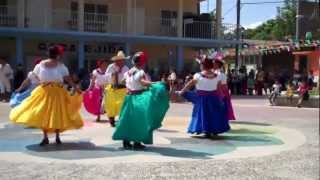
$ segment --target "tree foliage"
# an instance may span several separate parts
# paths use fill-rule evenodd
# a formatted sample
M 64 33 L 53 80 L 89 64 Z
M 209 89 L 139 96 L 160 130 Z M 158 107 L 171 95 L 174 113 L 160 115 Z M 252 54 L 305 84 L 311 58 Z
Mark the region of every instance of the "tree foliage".
M 296 0 L 285 0 L 284 4 L 282 7 L 278 7 L 278 13 L 276 17 L 276 18 L 269 20 L 261 25 L 254 29 L 248 29 L 244 32 L 246 37 L 246 38 L 250 39 L 269 40 L 283 40 L 289 37 L 294 37 L 295 33 L 296 19 Z

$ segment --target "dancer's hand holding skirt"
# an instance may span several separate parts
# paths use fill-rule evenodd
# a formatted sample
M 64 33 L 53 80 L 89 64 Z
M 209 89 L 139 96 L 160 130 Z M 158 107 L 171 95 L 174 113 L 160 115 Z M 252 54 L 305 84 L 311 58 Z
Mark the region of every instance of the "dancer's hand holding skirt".
M 169 107 L 169 101 L 168 92 L 165 85 L 162 83 L 157 83 L 152 85 L 149 89 L 140 94 L 127 95 L 125 98 L 124 103 L 122 107 L 119 119 L 119 123 L 117 124 L 116 129 L 113 135 L 113 140 L 124 140 L 138 142 L 142 142 L 145 144 L 153 144 L 153 131 L 161 126 L 162 122 L 167 111 Z
M 12 108 L 13 108 L 21 104 L 23 100 L 24 100 L 31 95 L 32 91 L 36 88 L 37 85 L 30 85 L 27 89 L 22 92 L 15 93 L 14 92 L 11 96 L 9 103 Z
M 45 130 L 50 133 L 57 131 L 62 132 L 68 130 L 81 128 L 83 125 L 83 121 L 80 114 L 81 100 L 81 95 L 75 95 L 71 96 L 63 87 L 60 83 L 48 83 L 46 84 L 42 84 L 32 91 L 31 95 L 26 99 L 18 106 L 13 109 L 10 113 L 10 119 L 12 122 L 25 125 L 29 127 L 37 128 Z

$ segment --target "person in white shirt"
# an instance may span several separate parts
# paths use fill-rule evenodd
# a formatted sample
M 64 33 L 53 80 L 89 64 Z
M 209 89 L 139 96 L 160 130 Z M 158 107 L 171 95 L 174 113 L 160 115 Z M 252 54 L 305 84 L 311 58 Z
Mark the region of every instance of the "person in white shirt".
M 14 73 L 10 65 L 6 62 L 4 57 L 0 57 L 0 100 L 3 101 L 3 100 L 7 102 L 9 101 L 10 94 L 12 90 L 11 83 L 12 82 Z
M 177 77 L 175 72 L 172 68 L 170 71 L 170 74 L 168 78 L 169 83 L 170 87 L 170 91 L 173 91 L 175 86 L 175 81 L 176 83 Z
M 275 105 L 275 101 L 278 96 L 281 95 L 281 90 L 282 86 L 280 82 L 278 81 L 280 80 L 276 80 L 272 87 L 273 90 L 270 96 L 269 97 L 269 101 L 271 105 Z
M 119 121 L 116 126 L 116 129 L 113 135 L 113 140 L 123 140 L 123 148 L 128 149 L 134 148 L 135 150 L 143 149 L 146 147 L 141 143 L 148 144 L 153 144 L 153 130 L 157 129 L 159 128 L 169 107 L 169 100 L 168 89 L 166 85 L 162 83 L 153 83 L 148 80 L 146 74 L 143 69 L 147 61 L 147 55 L 143 52 L 138 52 L 133 56 L 132 61 L 135 66 L 125 73 L 124 77 L 128 93 L 124 101 L 120 114 Z
M 48 133 L 56 133 L 56 144 L 59 145 L 62 143 L 60 139 L 60 133 L 68 130 L 81 128 L 83 125 L 83 121 L 80 114 L 81 101 L 81 90 L 76 87 L 70 76 L 67 68 L 60 60 L 63 53 L 62 47 L 58 46 L 53 46 L 49 48 L 49 58 L 36 65 L 33 72 L 39 79 L 40 84 L 33 90 L 32 94 L 19 105 L 12 109 L 10 113 L 10 118 L 12 122 L 19 124 L 23 124 L 30 127 L 41 129 L 43 133 L 43 141 L 38 145 L 44 146 L 49 144 Z M 71 96 L 62 84 L 65 82 L 76 89 L 77 94 Z
M 104 89 L 108 83 L 108 78 L 106 73 L 107 65 L 107 61 L 103 59 L 99 59 L 96 63 L 97 68 L 93 70 L 90 83 L 88 90 L 84 93 L 83 98 L 84 106 L 87 111 L 92 114 L 97 116 L 96 121 L 100 123 L 100 116 L 105 113 L 104 112 L 103 103 Z
M 216 74 L 212 72 L 213 64 L 212 60 L 207 57 L 205 59 L 201 59 L 201 72 L 196 73 L 193 78 L 193 79 L 189 81 L 183 89 L 177 93 L 183 96 L 184 98 L 193 103 L 194 106 L 191 121 L 188 129 L 188 133 L 193 134 L 205 134 L 205 137 L 209 138 L 213 135 L 218 135 L 218 134 L 226 132 L 230 130 L 229 121 L 226 115 L 225 107 L 221 97 L 222 96 L 221 81 Z M 196 91 L 188 91 L 192 86 L 196 86 Z
M 106 71 L 106 72 L 108 79 L 109 84 L 106 88 L 105 93 L 106 95 L 104 99 L 105 105 L 105 110 L 108 116 L 111 127 L 115 127 L 115 117 L 119 115 L 123 102 L 127 92 L 126 87 L 124 83 L 124 77 L 125 73 L 129 71 L 129 68 L 125 65 L 125 61 L 127 58 L 124 53 L 123 51 L 119 51 L 116 56 L 112 57 L 111 61 L 113 62 L 113 63 L 109 65 Z

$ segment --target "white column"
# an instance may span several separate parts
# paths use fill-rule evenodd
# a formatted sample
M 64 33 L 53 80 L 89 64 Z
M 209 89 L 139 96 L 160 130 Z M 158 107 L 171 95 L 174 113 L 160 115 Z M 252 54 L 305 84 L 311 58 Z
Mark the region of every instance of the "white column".
M 84 31 L 84 0 L 78 0 L 78 31 Z
M 25 24 L 25 0 L 18 0 L 17 9 L 17 26 L 20 28 L 24 28 Z
M 44 20 L 43 27 L 46 29 L 50 28 L 52 23 L 51 24 L 52 18 L 52 1 L 50 0 L 46 0 L 48 1 L 44 1 L 42 5 L 44 6 L 42 10 L 43 10 Z
M 134 19 L 133 22 L 133 27 L 134 25 L 133 30 L 134 34 L 137 34 L 137 22 L 138 24 L 137 17 L 137 0 L 132 0 L 134 1 L 133 4 L 134 7 L 132 8 L 134 9 L 133 18 Z
M 183 5 L 184 7 L 183 3 L 183 0 L 179 0 L 178 11 L 178 37 L 183 37 Z
M 126 32 L 128 33 L 132 33 L 132 25 L 133 27 L 132 18 L 133 10 L 132 3 L 133 5 L 132 0 L 127 0 L 127 9 L 126 24 Z
M 216 34 L 216 38 L 219 39 L 221 38 L 221 34 L 222 18 L 222 0 L 216 0 L 216 30 L 217 30 Z

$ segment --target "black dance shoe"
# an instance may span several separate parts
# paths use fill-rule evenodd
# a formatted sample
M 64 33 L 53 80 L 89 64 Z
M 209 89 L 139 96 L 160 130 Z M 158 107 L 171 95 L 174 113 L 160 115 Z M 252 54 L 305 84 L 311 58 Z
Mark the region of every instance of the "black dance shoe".
M 109 120 L 111 127 L 115 127 L 115 119 L 113 118 L 109 118 Z
M 126 149 L 132 149 L 133 146 L 131 145 L 130 141 L 125 141 L 124 139 L 123 144 L 123 148 Z
M 44 138 L 39 145 L 40 146 L 45 146 L 49 144 L 49 139 L 48 138 Z
M 138 150 L 142 150 L 146 148 L 147 147 L 141 144 L 142 143 L 135 142 L 133 146 L 133 149 Z
M 57 145 L 61 145 L 62 143 L 60 139 L 61 138 L 56 138 L 56 143 Z

